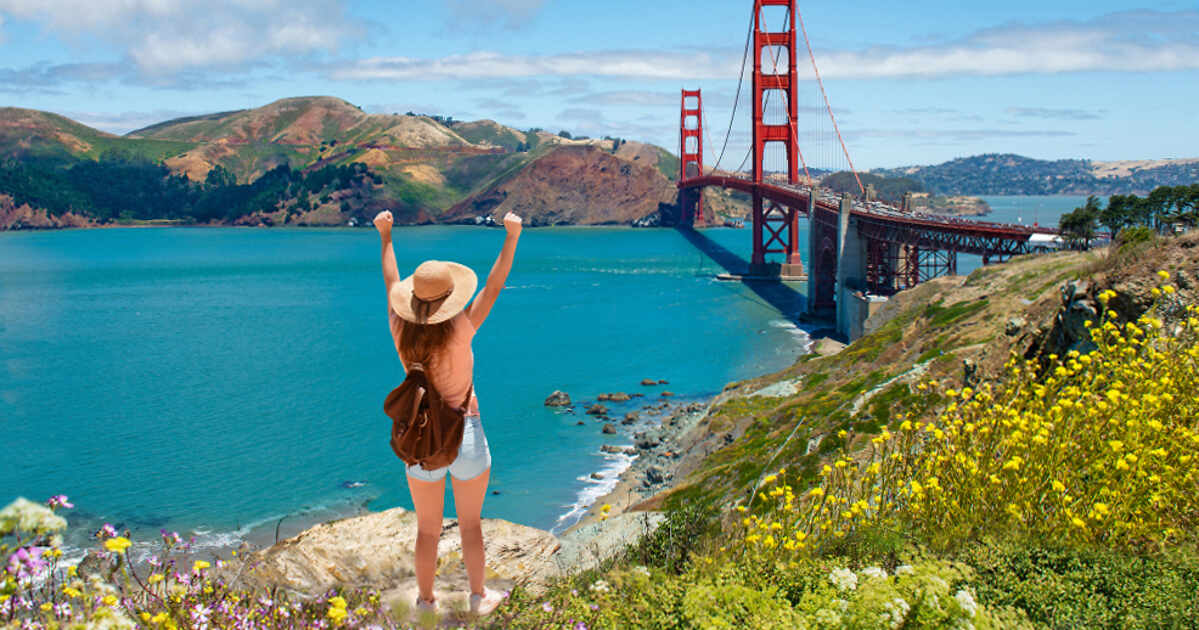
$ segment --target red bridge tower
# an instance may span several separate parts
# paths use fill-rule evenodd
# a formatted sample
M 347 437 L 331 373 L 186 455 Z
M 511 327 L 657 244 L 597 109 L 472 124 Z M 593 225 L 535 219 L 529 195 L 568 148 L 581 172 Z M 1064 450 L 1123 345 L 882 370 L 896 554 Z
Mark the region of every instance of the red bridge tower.
M 787 184 L 798 185 L 798 81 L 795 44 L 796 26 L 795 0 L 755 0 L 754 14 L 752 91 L 753 95 L 753 182 L 763 184 L 765 151 L 767 143 L 783 144 L 787 161 Z M 766 253 L 782 253 L 785 257 L 781 271 L 783 276 L 799 276 L 804 273 L 798 250 L 797 226 L 798 212 L 796 208 L 782 206 L 770 199 L 766 208 L 761 193 L 756 191 L 753 197 L 753 251 L 751 261 L 751 273 L 764 274 L 773 272 L 766 266 Z M 763 7 L 779 6 L 785 8 L 783 31 L 767 31 L 773 24 L 764 24 Z M 782 106 L 786 120 L 781 123 L 773 121 L 768 124 L 765 119 L 765 108 L 767 102 Z M 771 66 L 763 70 L 763 53 Z M 785 59 L 785 69 L 781 62 Z
M 702 121 L 702 99 L 700 90 L 690 90 L 682 89 L 681 94 L 680 143 L 679 153 L 680 161 L 678 175 L 679 181 L 704 175 L 703 162 Z M 702 197 L 702 188 L 694 188 L 681 191 L 679 200 L 680 206 L 680 223 L 684 225 L 690 223 L 696 226 L 704 226 L 704 219 Z M 688 98 L 693 99 L 693 108 L 688 102 Z

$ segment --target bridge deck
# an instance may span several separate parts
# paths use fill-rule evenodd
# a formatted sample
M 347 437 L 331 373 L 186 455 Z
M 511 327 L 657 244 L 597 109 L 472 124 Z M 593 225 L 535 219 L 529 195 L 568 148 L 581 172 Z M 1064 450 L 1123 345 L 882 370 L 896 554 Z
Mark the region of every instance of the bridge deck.
M 883 227 L 930 232 L 952 233 L 961 236 L 971 236 L 1025 242 L 1034 234 L 1058 235 L 1058 230 L 1051 228 L 979 221 L 953 217 L 903 211 L 888 204 L 876 201 L 868 202 L 853 200 L 852 215 Z M 794 186 L 763 183 L 757 184 L 747 178 L 733 176 L 707 175 L 683 180 L 677 184 L 680 189 L 699 188 L 707 186 L 718 186 L 753 193 L 757 190 L 766 198 L 787 206 L 793 207 L 806 214 L 811 188 L 806 186 Z M 816 208 L 838 214 L 840 200 L 835 194 L 826 191 L 817 198 Z

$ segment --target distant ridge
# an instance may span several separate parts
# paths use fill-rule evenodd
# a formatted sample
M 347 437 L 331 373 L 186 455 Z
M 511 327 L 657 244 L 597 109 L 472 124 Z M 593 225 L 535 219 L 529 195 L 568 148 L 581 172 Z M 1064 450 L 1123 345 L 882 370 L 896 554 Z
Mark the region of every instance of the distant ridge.
M 1013 154 L 986 154 L 952 160 L 939 165 L 876 169 L 870 172 L 891 177 L 907 177 L 919 181 L 931 192 L 950 195 L 1050 195 L 1061 194 L 1080 195 L 1145 194 L 1159 186 L 1187 185 L 1199 181 L 1199 158 L 1193 158 L 1102 162 L 1079 159 L 1041 160 Z
M 136 130 L 126 133 L 124 137 L 133 138 L 140 137 L 144 135 L 152 135 L 158 130 L 190 122 L 218 120 L 225 117 L 247 111 L 243 109 L 193 116 L 176 118 L 158 123 Z

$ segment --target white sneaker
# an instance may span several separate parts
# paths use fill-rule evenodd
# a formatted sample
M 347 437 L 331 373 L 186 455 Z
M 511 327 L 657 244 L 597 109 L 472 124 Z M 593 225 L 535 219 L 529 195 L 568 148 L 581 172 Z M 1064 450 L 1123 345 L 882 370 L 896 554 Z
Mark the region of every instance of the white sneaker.
M 425 600 L 418 595 L 415 606 L 416 611 L 418 615 L 433 614 L 437 614 L 437 606 L 436 601 L 430 602 Z
M 493 611 L 506 597 L 504 593 L 485 587 L 483 594 L 472 593 L 469 598 L 470 612 L 473 614 L 486 615 Z

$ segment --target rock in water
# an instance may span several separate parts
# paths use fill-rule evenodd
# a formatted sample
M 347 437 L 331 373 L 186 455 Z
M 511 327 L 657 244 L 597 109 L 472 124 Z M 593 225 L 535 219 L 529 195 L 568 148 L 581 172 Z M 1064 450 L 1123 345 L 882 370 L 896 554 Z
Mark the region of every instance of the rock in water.
M 641 386 L 653 386 L 658 384 L 658 381 L 655 379 L 646 378 L 641 381 Z
M 639 418 L 637 414 L 633 412 L 630 412 L 626 414 L 621 422 L 622 425 L 630 425 L 635 423 Z
M 604 393 L 597 396 L 597 400 L 601 401 L 622 402 L 628 401 L 632 398 L 629 394 L 622 392 L 617 392 L 613 393 Z
M 656 384 L 662 385 L 669 384 L 669 381 L 665 379 L 659 379 Z
M 609 411 L 607 407 L 601 404 L 597 403 L 587 409 L 586 413 L 589 415 L 607 415 Z
M 617 432 L 614 424 L 610 423 L 605 423 L 602 429 L 602 433 L 607 434 L 614 434 Z
M 569 406 L 571 402 L 570 396 L 566 393 L 560 390 L 556 390 L 546 398 L 544 404 L 546 406 L 555 406 L 560 407 Z

